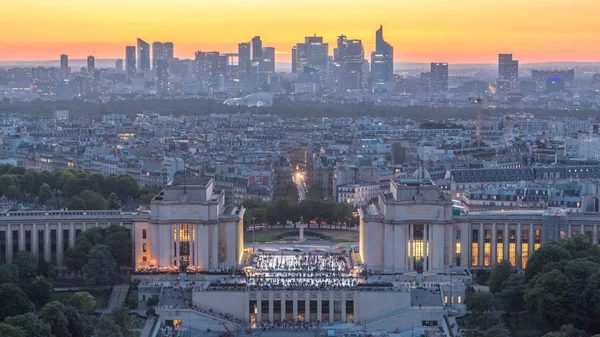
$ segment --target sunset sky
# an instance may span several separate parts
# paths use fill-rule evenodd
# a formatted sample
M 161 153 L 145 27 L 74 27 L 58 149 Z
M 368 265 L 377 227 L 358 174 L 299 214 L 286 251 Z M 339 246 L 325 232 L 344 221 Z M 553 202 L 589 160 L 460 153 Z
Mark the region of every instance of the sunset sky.
M 218 0 L 0 0 L 0 61 L 31 60 L 56 60 L 64 52 L 74 59 L 93 55 L 97 58 L 124 58 L 124 45 L 134 45 L 137 36 L 147 41 L 174 41 L 176 58 L 192 58 L 195 50 L 237 52 L 237 43 L 248 41 L 255 35 L 260 35 L 264 46 L 276 47 L 278 62 L 289 62 L 291 45 L 315 33 L 329 42 L 332 54 L 336 36 L 343 33 L 349 38 L 362 39 L 366 56 L 373 50 L 376 29 L 383 23 L 385 39 L 395 47 L 395 62 L 421 62 L 444 61 L 455 63 L 493 63 L 500 52 L 511 53 L 523 63 L 553 61 L 600 61 L 600 0 Z

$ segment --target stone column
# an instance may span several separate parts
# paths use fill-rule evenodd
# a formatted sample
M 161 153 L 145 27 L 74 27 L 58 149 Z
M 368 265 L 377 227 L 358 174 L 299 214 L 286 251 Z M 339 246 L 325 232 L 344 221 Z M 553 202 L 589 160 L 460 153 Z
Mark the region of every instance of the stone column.
M 322 295 L 323 293 L 319 291 L 317 294 L 317 320 L 320 322 L 322 322 Z
M 38 237 L 37 232 L 36 223 L 32 223 L 31 238 L 31 252 L 33 256 L 35 256 L 37 262 L 39 260 L 38 251 Z
M 570 239 L 572 236 L 572 230 L 573 224 L 569 223 L 568 224 L 567 232 L 568 230 L 567 234 Z M 568 215 L 567 218 L 568 220 Z
M 64 244 L 63 235 L 62 223 L 59 222 L 57 226 L 57 240 L 58 244 L 57 251 L 57 255 L 58 265 L 62 267 L 65 263 L 64 262 L 64 253 L 63 248 Z
M 384 266 L 383 270 L 387 273 L 393 272 L 396 258 L 396 250 L 394 244 L 394 240 L 395 238 L 394 233 L 394 229 L 392 224 L 384 224 L 383 227 L 384 231 L 383 254 L 383 258 Z
M 329 322 L 333 323 L 334 321 L 334 295 L 332 291 L 329 291 Z
M 12 263 L 13 250 L 12 241 L 12 233 L 11 224 L 7 224 L 7 231 L 6 235 L 5 240 L 7 255 L 6 263 L 8 264 Z
M 175 238 L 175 265 L 179 265 L 180 257 L 180 235 L 179 224 L 174 224 L 172 226 L 175 233 L 174 240 Z
M 305 310 L 305 314 L 304 312 L 305 318 L 304 317 L 305 322 L 310 322 L 310 292 L 306 292 L 305 294 L 304 292 Z
M 44 229 L 44 258 L 47 262 L 51 262 L 51 246 L 50 231 L 50 227 L 48 223 L 46 223 Z
M 25 236 L 24 225 L 22 222 L 19 226 L 19 239 L 18 241 L 19 251 L 25 251 Z
M 414 230 L 414 224 L 410 224 L 409 227 L 409 236 L 408 253 L 409 257 L 408 270 L 411 271 L 413 270 L 413 250 Z
M 282 292 L 281 295 L 281 309 L 280 307 L 281 316 L 280 320 L 283 321 L 286 319 L 286 297 L 284 292 Z
M 479 227 L 478 246 L 479 250 L 478 255 L 479 255 L 478 260 L 478 264 L 480 267 L 484 265 L 483 263 L 484 261 L 484 246 L 485 242 L 484 231 L 484 226 L 481 222 Z
M 521 247 L 522 243 L 522 230 L 521 223 L 518 223 L 517 226 L 516 237 L 517 239 L 516 256 L 515 266 L 521 267 L 521 263 L 522 251 Z
M 581 227 L 580 230 L 581 235 L 585 235 L 586 234 L 585 232 L 585 228 L 584 224 L 581 224 L 580 227 Z
M 256 297 L 257 307 L 257 313 L 256 322 L 261 322 L 262 320 L 262 293 L 260 292 L 258 292 Z
M 274 294 L 271 290 L 268 294 L 269 307 L 269 311 L 268 313 L 269 317 L 269 321 L 272 322 L 274 321 Z
M 533 223 L 530 223 L 529 228 L 529 232 L 528 239 L 529 237 L 528 246 L 528 262 L 529 260 L 529 259 L 532 255 L 534 251 L 535 237 L 535 232 Z
M 490 256 L 491 262 L 491 266 L 497 264 L 497 255 L 496 251 L 497 247 L 496 248 L 497 240 L 497 233 L 496 222 L 492 223 L 491 243 L 491 258 Z
M 394 272 L 402 272 L 406 271 L 407 257 L 406 231 L 406 225 L 396 225 L 394 234 L 395 236 L 394 240 L 395 254 L 395 259 Z
M 293 303 L 293 321 L 297 321 L 298 315 L 298 292 L 294 291 L 292 295 Z
M 346 322 L 347 321 L 346 310 L 346 294 L 347 293 L 343 292 L 341 298 L 341 310 L 342 322 Z
M 70 224 L 69 233 L 69 248 L 75 248 L 76 246 L 76 241 L 75 234 L 74 223 L 71 222 Z
M 510 236 L 509 227 L 508 223 L 505 223 L 505 227 L 503 239 L 504 239 L 504 251 L 503 258 L 507 260 L 509 260 L 509 254 Z
M 218 224 L 213 224 L 215 225 L 209 225 L 212 232 L 211 234 L 212 234 L 209 240 L 212 253 L 210 262 L 211 264 L 211 269 L 216 269 L 219 267 L 218 252 L 218 248 L 219 244 L 218 239 L 218 230 L 219 232 Z

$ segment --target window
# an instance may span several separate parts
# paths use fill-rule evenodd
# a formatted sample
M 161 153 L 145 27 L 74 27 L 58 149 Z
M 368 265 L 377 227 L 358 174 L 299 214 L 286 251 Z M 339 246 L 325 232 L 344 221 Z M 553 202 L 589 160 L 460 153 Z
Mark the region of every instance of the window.
M 509 246 L 509 262 L 514 266 L 516 266 L 516 244 L 514 243 L 510 243 Z
M 144 229 L 142 231 L 142 239 L 145 239 L 143 240 L 147 239 L 147 231 L 148 230 Z
M 484 243 L 484 266 L 488 267 L 489 265 L 490 267 L 491 259 L 491 245 L 489 242 L 485 242 L 487 243 Z
M 146 262 L 147 260 L 146 256 L 143 256 L 142 259 L 143 262 Z
M 521 267 L 524 268 L 526 267 L 528 259 L 528 245 L 527 243 L 523 243 L 521 246 Z
M 497 263 L 501 262 L 504 258 L 504 246 L 502 242 L 498 242 L 496 245 L 496 261 Z
M 460 242 L 456 242 L 456 247 L 455 252 L 456 254 L 460 254 L 461 252 L 461 244 Z
M 471 261 L 471 265 L 474 266 L 478 266 L 479 264 L 479 257 L 478 252 L 479 254 L 479 249 L 478 242 L 473 242 L 471 251 L 472 251 Z
M 143 253 L 146 253 L 147 251 L 147 243 L 143 243 L 143 248 L 142 246 Z

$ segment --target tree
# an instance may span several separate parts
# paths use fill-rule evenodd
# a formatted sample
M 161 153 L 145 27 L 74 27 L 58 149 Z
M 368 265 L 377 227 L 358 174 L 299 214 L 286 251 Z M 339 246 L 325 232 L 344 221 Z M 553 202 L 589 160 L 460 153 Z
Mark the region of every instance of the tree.
M 71 210 L 85 210 L 86 208 L 86 203 L 84 200 L 77 196 L 74 196 L 67 205 L 67 208 Z
M 110 194 L 108 198 L 108 208 L 112 210 L 116 210 L 121 209 L 121 203 L 117 195 L 114 192 Z
M 72 337 L 87 337 L 91 335 L 93 331 L 93 327 L 87 315 L 82 314 L 75 308 L 71 306 L 65 306 L 64 312 L 68 322 L 68 329 Z
M 50 325 L 53 336 L 58 337 L 72 337 L 72 336 L 68 328 L 69 324 L 68 318 L 65 314 L 65 307 L 61 302 L 54 301 L 45 305 L 42 310 L 40 314 L 40 318 L 45 322 Z
M 17 327 L 21 329 L 25 332 L 25 337 L 52 337 L 51 328 L 49 324 L 43 321 L 36 315 L 32 313 L 28 313 L 16 316 L 8 317 L 4 320 L 4 323 L 13 326 Z
M 61 175 L 57 178 L 56 184 L 56 188 L 63 190 L 64 190 L 64 187 L 67 182 L 75 178 L 75 176 L 69 171 L 62 171 Z
M 38 194 L 38 198 L 40 202 L 40 203 L 45 204 L 49 200 L 50 200 L 54 197 L 54 193 L 50 187 L 47 183 L 43 183 L 39 189 Z
M 152 295 L 146 302 L 148 307 L 152 307 L 157 306 L 160 300 L 158 296 L 156 295 Z
M 126 201 L 128 197 L 136 196 L 139 192 L 139 185 L 137 181 L 130 175 L 125 174 L 117 177 L 118 186 L 117 190 L 117 194 L 122 201 Z
M 10 316 L 15 316 L 23 314 L 32 311 L 32 304 L 27 296 L 20 288 L 15 285 L 10 283 L 0 285 L 0 321 Z
M 108 209 L 108 205 L 106 200 L 102 195 L 91 190 L 85 190 L 79 193 L 79 197 L 85 202 L 85 208 L 91 210 L 104 210 Z
M 502 304 L 506 311 L 514 313 L 518 316 L 519 311 L 523 310 L 524 306 L 524 298 L 525 290 L 524 275 L 515 273 L 510 275 L 507 280 L 503 282 L 501 291 L 497 295 Z
M 543 245 L 538 249 L 534 252 L 528 261 L 525 271 L 525 281 L 528 282 L 532 280 L 539 272 L 541 272 L 545 265 L 551 262 L 557 262 L 563 260 L 567 260 L 571 259 L 571 255 L 568 250 L 567 250 L 556 243 L 552 243 Z
M 53 287 L 52 283 L 48 281 L 45 277 L 41 276 L 37 276 L 29 285 L 25 286 L 25 290 L 27 294 L 34 304 L 40 307 L 45 304 L 51 299 L 53 291 Z
M 14 175 L 8 174 L 3 174 L 0 178 L 0 193 L 5 194 L 9 187 L 17 185 L 16 184 L 16 180 Z
M 0 323 L 0 336 L 5 337 L 27 337 L 24 331 L 18 327 L 17 327 L 3 323 Z
M 510 336 L 510 332 L 506 328 L 498 326 L 495 326 L 490 328 L 483 332 L 483 337 L 508 337 Z
M 126 327 L 127 323 L 129 320 L 129 311 L 127 308 L 123 307 L 118 307 L 120 308 L 115 308 L 110 314 L 114 319 L 116 324 L 126 331 Z
M 21 196 L 21 192 L 18 186 L 14 185 L 10 186 L 9 186 L 5 192 L 6 197 L 11 200 L 19 200 L 20 196 Z
M 110 247 L 105 245 L 97 245 L 89 251 L 87 258 L 87 263 L 82 267 L 84 278 L 89 285 L 112 285 L 116 280 L 118 275 L 117 272 L 117 264 L 111 253 Z
M 64 184 L 63 189 L 65 196 L 70 197 L 76 196 L 84 190 L 88 185 L 85 184 L 82 180 L 82 179 L 77 178 L 73 178 L 69 180 Z
M 80 292 L 75 292 L 68 303 L 82 313 L 92 313 L 95 311 L 97 304 L 95 299 L 89 292 Z
M 110 225 L 104 232 L 104 244 L 110 247 L 110 250 L 114 258 L 119 265 L 130 265 L 132 260 L 131 255 L 132 249 L 132 242 L 129 233 L 122 227 L 115 225 Z
M 19 284 L 19 271 L 16 265 L 12 264 L 3 264 L 5 265 L 0 265 L 0 284 L 10 283 L 15 284 Z
M 23 278 L 33 275 L 35 275 L 37 268 L 37 259 L 31 253 L 24 251 L 20 251 L 15 254 L 13 261 L 13 264 L 18 268 L 20 277 Z
M 68 270 L 76 273 L 81 272 L 84 265 L 85 265 L 87 254 L 86 252 L 80 249 L 74 248 L 69 248 L 66 253 L 66 263 Z
M 115 321 L 114 317 L 107 315 L 101 319 L 98 325 L 96 333 L 96 337 L 124 337 L 122 329 Z
M 513 271 L 511 263 L 508 260 L 504 259 L 496 265 L 495 265 L 490 274 L 489 281 L 488 279 L 489 285 L 489 289 L 494 295 L 501 291 L 503 282 L 507 280 Z
M 570 294 L 568 288 L 569 280 L 560 270 L 553 270 L 539 275 L 528 286 L 525 293 L 525 300 L 528 307 L 532 311 L 537 313 L 543 320 L 556 329 L 565 323 L 570 321 L 570 302 L 569 298 Z
M 321 186 L 317 184 L 313 184 L 309 189 L 308 194 L 308 198 L 314 200 L 321 200 L 322 198 L 322 193 Z

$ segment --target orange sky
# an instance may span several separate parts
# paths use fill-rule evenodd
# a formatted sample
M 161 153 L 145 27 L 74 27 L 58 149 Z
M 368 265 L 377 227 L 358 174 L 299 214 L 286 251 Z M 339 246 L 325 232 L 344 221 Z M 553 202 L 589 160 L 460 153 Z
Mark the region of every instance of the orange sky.
M 380 23 L 384 25 L 384 37 L 394 46 L 396 62 L 421 62 L 444 61 L 454 63 L 495 63 L 499 52 L 510 52 L 523 63 L 550 61 L 600 61 L 600 0 L 236 0 L 0 0 L 0 61 L 29 60 L 56 60 L 64 52 L 74 59 L 93 55 L 97 58 L 124 58 L 124 45 L 134 45 L 137 36 L 148 41 L 171 41 L 175 43 L 175 57 L 192 58 L 195 50 L 237 52 L 237 42 L 249 41 L 254 35 L 260 35 L 264 46 L 276 47 L 278 62 L 289 62 L 291 45 L 314 33 L 325 38 L 332 54 L 336 36 L 343 33 L 349 38 L 362 39 L 367 56 L 374 47 L 374 33 Z

